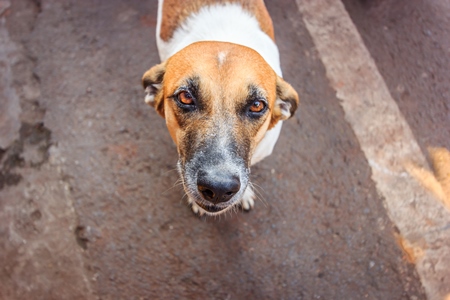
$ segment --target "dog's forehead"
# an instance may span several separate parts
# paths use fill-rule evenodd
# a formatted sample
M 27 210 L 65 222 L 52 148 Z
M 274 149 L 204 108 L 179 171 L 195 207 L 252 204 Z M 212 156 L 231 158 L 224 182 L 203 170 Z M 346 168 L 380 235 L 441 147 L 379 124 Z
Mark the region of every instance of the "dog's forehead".
M 166 70 L 165 83 L 166 88 L 173 91 L 185 83 L 188 79 L 197 78 L 202 86 L 206 89 L 213 91 L 220 89 L 224 92 L 239 92 L 248 91 L 248 86 L 256 86 L 266 93 L 269 99 L 276 93 L 276 74 L 263 58 L 255 51 L 249 48 L 235 44 L 219 42 L 202 42 L 192 44 L 180 51 L 169 59 Z

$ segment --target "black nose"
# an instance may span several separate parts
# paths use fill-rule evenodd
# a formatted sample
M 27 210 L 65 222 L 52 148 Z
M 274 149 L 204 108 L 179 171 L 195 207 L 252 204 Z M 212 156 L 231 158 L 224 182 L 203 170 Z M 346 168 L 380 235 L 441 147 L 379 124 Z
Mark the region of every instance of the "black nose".
M 217 173 L 213 172 L 209 172 L 199 171 L 197 181 L 198 190 L 204 199 L 215 204 L 228 201 L 240 190 L 240 181 L 238 176 L 233 174 Z

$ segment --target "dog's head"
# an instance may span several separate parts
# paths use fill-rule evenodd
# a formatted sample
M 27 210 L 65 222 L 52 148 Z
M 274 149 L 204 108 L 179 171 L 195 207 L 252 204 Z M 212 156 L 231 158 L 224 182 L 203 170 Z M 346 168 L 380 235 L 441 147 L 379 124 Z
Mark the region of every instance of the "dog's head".
M 278 121 L 287 119 L 294 113 L 298 104 L 298 96 L 294 89 L 280 77 L 276 75 L 274 71 L 256 51 L 243 46 L 220 42 L 198 42 L 190 45 L 177 53 L 164 62 L 151 68 L 143 75 L 143 84 L 146 91 L 146 102 L 155 108 L 158 113 L 164 117 L 171 136 L 177 146 L 179 157 L 178 166 L 186 194 L 210 215 L 221 213 L 239 202 L 249 182 L 250 164 L 253 152 L 268 130 L 275 126 Z

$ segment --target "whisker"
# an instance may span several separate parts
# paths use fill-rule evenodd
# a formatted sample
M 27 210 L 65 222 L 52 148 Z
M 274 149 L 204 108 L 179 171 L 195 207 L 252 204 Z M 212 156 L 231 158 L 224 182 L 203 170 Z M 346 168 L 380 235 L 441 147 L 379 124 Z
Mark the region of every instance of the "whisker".
M 189 197 L 187 193 L 184 193 L 184 194 L 181 199 L 182 202 L 186 197 Z
M 240 210 L 239 209 L 239 205 L 234 205 L 230 210 L 230 215 L 233 216 L 233 214 L 236 215 L 238 214 Z
M 179 188 L 178 187 L 183 185 L 182 180 L 180 179 L 178 179 L 172 186 L 161 193 L 161 195 L 163 195 L 169 191 L 175 188 Z
M 263 195 L 263 193 L 265 193 L 264 189 L 259 185 L 255 183 L 251 182 L 249 184 L 253 189 L 255 193 L 257 199 L 261 201 L 265 207 L 268 207 L 268 202 Z
M 177 171 L 178 174 L 178 168 L 174 167 L 176 168 L 172 168 L 162 173 L 162 176 L 164 176 L 171 172 L 176 171 Z

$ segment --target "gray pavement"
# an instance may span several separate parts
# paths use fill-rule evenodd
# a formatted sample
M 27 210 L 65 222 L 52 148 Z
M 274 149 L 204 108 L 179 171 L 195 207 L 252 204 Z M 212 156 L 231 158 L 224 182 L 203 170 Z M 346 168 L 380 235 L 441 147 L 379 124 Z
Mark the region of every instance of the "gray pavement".
M 277 42 L 280 49 L 284 76 L 299 92 L 301 103 L 298 114 L 286 123 L 273 155 L 252 169 L 252 179 L 257 185 L 260 199 L 250 213 L 239 212 L 216 218 L 197 218 L 188 208 L 175 168 L 177 154 L 162 118 L 144 103 L 140 78 L 144 71 L 158 62 L 154 35 L 156 23 L 156 1 L 46 1 L 17 0 L 0 2 L 0 69 L 9 89 L 18 95 L 0 99 L 2 106 L 15 107 L 15 113 L 0 112 L 0 120 L 8 118 L 6 146 L 0 146 L 0 299 L 426 299 L 425 293 L 413 263 L 409 262 L 398 241 L 399 231 L 389 217 L 372 180 L 370 167 L 325 74 L 325 70 L 294 0 L 266 1 L 274 22 Z M 450 141 L 448 96 L 435 98 L 440 118 L 439 130 L 431 133 L 433 141 Z M 355 2 L 343 1 L 352 6 L 351 16 L 367 13 Z M 421 117 L 399 105 L 406 119 Z M 418 137 L 420 145 L 425 148 L 429 141 Z M 387 65 L 380 69 L 383 76 L 390 70 Z M 438 145 L 450 148 L 448 142 Z M 414 132 L 420 125 L 411 125 Z

